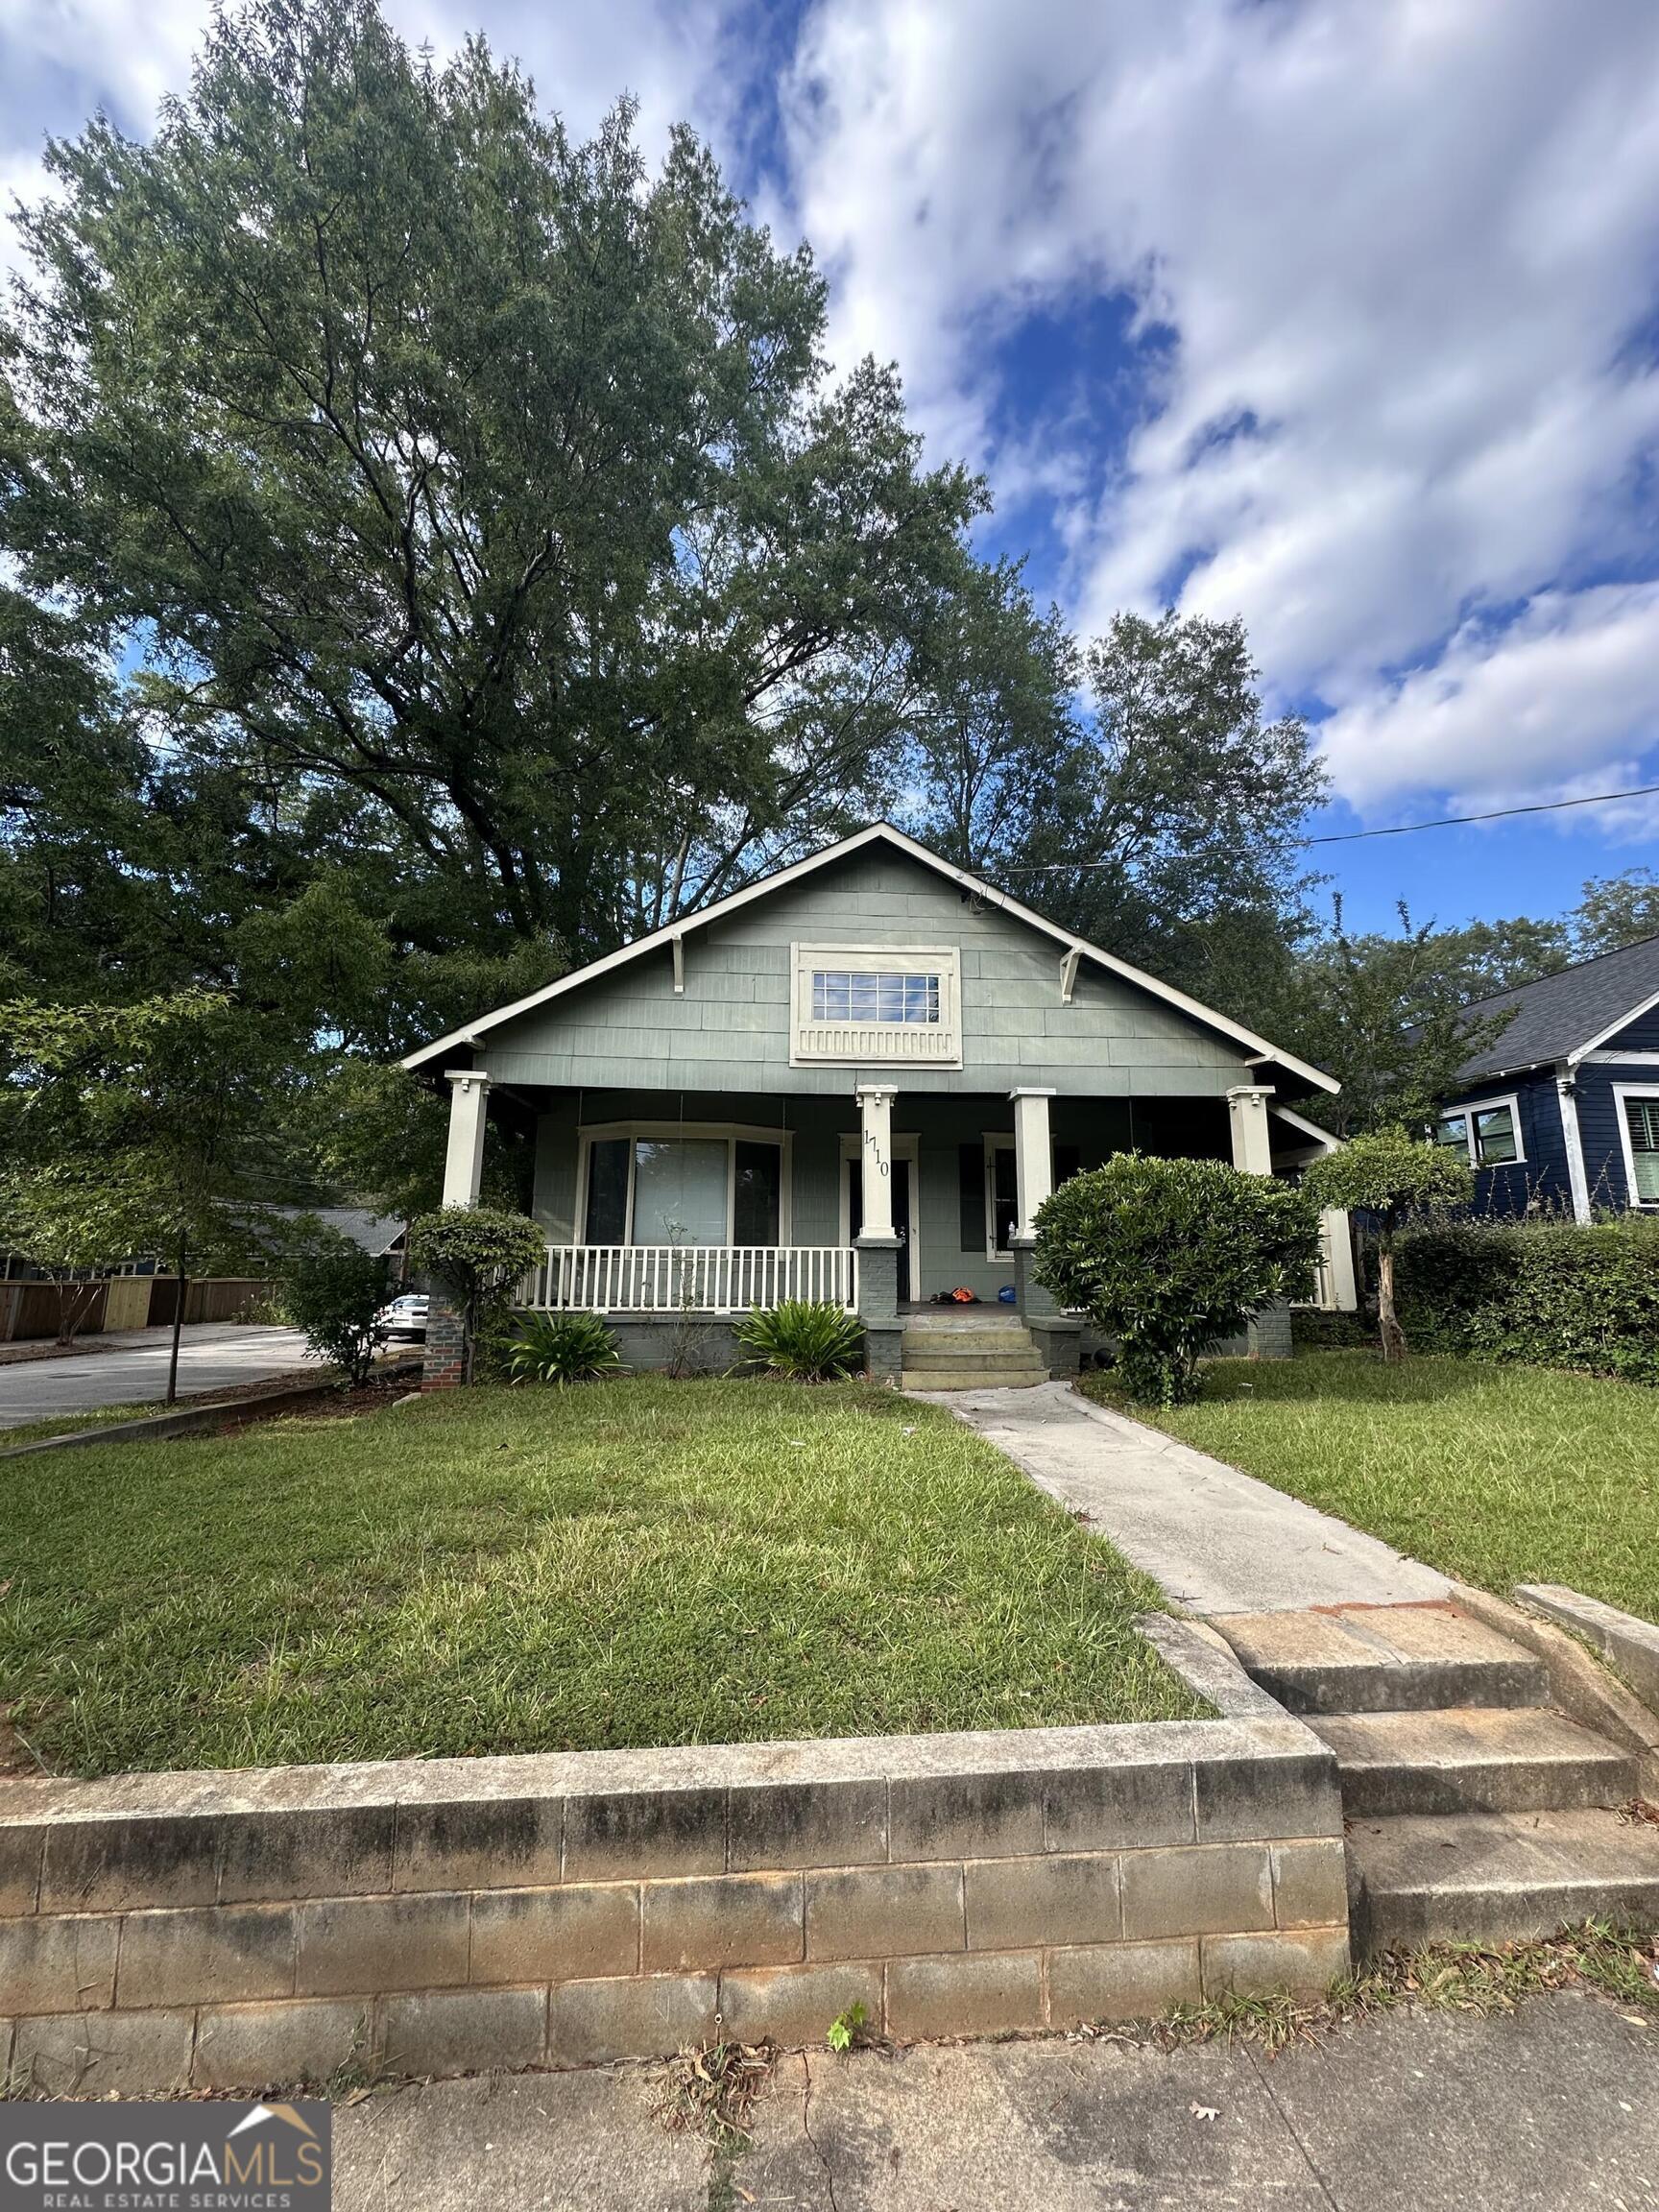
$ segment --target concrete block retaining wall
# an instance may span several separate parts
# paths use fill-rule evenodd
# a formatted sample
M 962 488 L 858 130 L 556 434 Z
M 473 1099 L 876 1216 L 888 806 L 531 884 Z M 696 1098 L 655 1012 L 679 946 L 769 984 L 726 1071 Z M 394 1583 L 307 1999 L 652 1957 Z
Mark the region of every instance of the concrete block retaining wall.
M 896 2038 L 1035 2029 L 1145 2015 L 1222 1989 L 1321 1988 L 1349 1960 L 1337 1777 L 1330 1755 L 1298 1721 L 1281 1718 L 1011 1733 L 127 1777 L 94 1783 L 0 1783 L 0 2075 L 47 2092 L 284 2086 L 353 2067 L 420 2075 L 659 2056 L 714 2036 L 812 2042 L 852 2003 Z

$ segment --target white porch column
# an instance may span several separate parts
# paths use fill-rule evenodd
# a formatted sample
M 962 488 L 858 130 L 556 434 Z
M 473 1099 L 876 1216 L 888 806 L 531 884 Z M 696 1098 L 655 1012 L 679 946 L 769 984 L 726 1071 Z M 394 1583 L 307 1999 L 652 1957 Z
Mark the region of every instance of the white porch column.
M 1321 1233 L 1330 1310 L 1351 1312 L 1358 1310 L 1358 1298 L 1350 1220 L 1345 1209 L 1325 1209 L 1321 1214 Z
M 1238 1086 L 1227 1090 L 1234 1166 L 1242 1172 L 1267 1175 L 1272 1173 L 1271 1150 L 1267 1111 L 1268 1100 L 1274 1095 L 1272 1086 Z
M 889 1084 L 860 1084 L 855 1092 L 861 1107 L 861 1148 L 862 1237 L 891 1238 L 895 1236 L 892 1196 L 891 1111 L 897 1086 Z
M 1576 1101 L 1576 1070 L 1568 1064 L 1558 1070 L 1556 1079 L 1562 1127 L 1568 1161 L 1571 1196 L 1575 1218 L 1579 1222 L 1588 1222 L 1592 1216 L 1588 1178 Z
M 1020 1088 L 1009 1093 L 1015 1107 L 1015 1136 L 1017 1200 L 1016 1235 L 1028 1241 L 1035 1238 L 1035 1214 L 1052 1191 L 1052 1173 L 1048 1100 L 1055 1093 L 1050 1089 Z
M 479 1200 L 490 1077 L 476 1070 L 445 1071 L 451 1090 L 451 1103 L 443 1193 L 443 1205 L 474 1207 Z

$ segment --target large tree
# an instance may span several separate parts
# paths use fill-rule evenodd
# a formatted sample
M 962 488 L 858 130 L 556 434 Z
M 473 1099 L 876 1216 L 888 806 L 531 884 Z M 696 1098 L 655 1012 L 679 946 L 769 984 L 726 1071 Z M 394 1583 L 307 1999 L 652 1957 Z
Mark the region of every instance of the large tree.
M 979 806 L 984 864 L 1015 892 L 1096 941 L 1175 981 L 1252 1013 L 1261 995 L 1263 971 L 1286 963 L 1302 916 L 1305 880 L 1301 841 L 1308 813 L 1324 793 L 1324 776 L 1304 725 L 1295 717 L 1267 718 L 1241 622 L 1168 613 L 1158 618 L 1123 613 L 1081 653 L 1081 695 L 1064 722 L 1031 716 L 1031 742 L 1009 749 Z
M 445 68 L 409 51 L 369 0 L 257 0 L 213 22 L 187 95 L 165 102 L 152 144 L 128 142 L 103 118 L 49 155 L 56 191 L 22 219 L 30 274 L 3 340 L 14 405 L 0 426 L 5 535 L 26 584 L 143 648 L 146 705 L 201 781 L 224 778 L 271 824 L 341 805 L 367 846 L 368 874 L 397 846 L 399 877 L 441 882 L 451 945 L 491 930 L 583 955 L 723 891 L 765 860 L 817 842 L 883 796 L 914 697 L 915 610 L 975 575 L 964 534 L 984 493 L 960 468 L 922 469 L 894 373 L 866 362 L 837 384 L 823 372 L 824 285 L 806 252 L 781 252 L 724 187 L 709 156 L 683 131 L 650 174 L 626 104 L 584 145 L 539 109 L 528 81 L 474 39 Z

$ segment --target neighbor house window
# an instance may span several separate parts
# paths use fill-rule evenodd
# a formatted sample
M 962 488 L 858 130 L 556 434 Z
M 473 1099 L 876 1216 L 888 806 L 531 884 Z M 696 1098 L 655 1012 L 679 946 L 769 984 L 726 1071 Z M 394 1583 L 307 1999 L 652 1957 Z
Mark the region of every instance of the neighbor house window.
M 1518 1162 L 1524 1158 L 1520 1144 L 1518 1107 L 1515 1097 L 1474 1103 L 1439 1117 L 1434 1135 L 1436 1142 L 1465 1155 L 1475 1167 L 1487 1167 Z
M 641 1127 L 590 1134 L 585 1143 L 584 1242 L 589 1245 L 663 1245 L 685 1246 L 777 1245 L 781 1239 L 784 1180 L 782 1138 L 699 1127 L 692 1131 Z
M 1659 1094 L 1624 1094 L 1622 1099 L 1631 1196 L 1636 1205 L 1659 1206 Z
M 799 943 L 791 948 L 793 972 L 791 1060 L 795 1064 L 961 1066 L 959 956 L 955 948 L 813 946 Z

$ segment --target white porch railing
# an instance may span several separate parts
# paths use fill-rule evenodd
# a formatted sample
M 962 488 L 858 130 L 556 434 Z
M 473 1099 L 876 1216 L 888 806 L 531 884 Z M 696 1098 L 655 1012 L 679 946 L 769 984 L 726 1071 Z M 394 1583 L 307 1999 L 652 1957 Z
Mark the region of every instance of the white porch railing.
M 544 1262 L 524 1286 L 524 1303 L 533 1308 L 619 1313 L 698 1312 L 723 1314 L 770 1306 L 787 1298 L 831 1303 L 854 1311 L 857 1305 L 857 1255 L 846 1246 L 706 1246 L 593 1245 L 548 1247 Z

